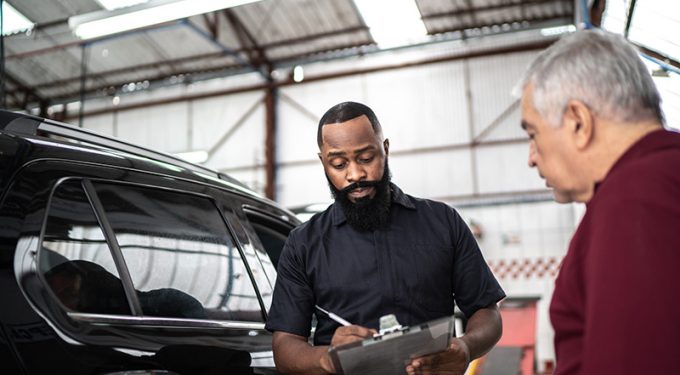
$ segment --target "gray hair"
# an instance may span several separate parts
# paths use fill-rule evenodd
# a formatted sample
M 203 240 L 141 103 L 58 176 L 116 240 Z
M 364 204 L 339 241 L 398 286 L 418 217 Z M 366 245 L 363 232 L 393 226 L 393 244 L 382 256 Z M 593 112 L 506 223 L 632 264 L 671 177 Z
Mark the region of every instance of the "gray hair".
M 566 36 L 541 53 L 531 65 L 521 82 L 521 89 L 531 84 L 533 88 L 533 105 L 542 117 L 553 126 L 559 126 L 569 100 L 580 100 L 599 116 L 609 119 L 625 122 L 633 122 L 647 120 L 654 120 L 664 123 L 664 116 L 660 106 L 661 100 L 659 93 L 646 67 L 639 57 L 635 48 L 621 36 L 598 30 L 582 30 Z

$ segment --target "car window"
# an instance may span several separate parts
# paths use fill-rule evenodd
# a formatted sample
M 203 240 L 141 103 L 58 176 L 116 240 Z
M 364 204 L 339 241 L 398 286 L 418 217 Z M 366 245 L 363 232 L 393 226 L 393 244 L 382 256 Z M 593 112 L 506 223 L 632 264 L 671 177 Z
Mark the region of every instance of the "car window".
M 77 312 L 105 314 L 130 314 L 130 310 L 120 278 L 105 238 L 82 186 L 80 180 L 68 180 L 56 188 L 51 199 L 48 216 L 45 224 L 43 240 L 38 263 L 40 270 L 49 286 L 60 301 L 69 309 Z
M 136 186 L 95 182 L 94 186 L 121 250 L 145 315 L 219 319 L 262 322 L 263 318 L 261 308 L 246 267 L 218 210 L 211 200 L 202 196 Z
M 84 188 L 81 179 L 70 179 L 56 186 L 50 201 L 38 266 L 46 281 L 57 298 L 70 310 L 86 313 L 127 315 L 140 313 L 147 316 L 264 322 L 261 305 L 243 260 L 220 213 L 210 198 L 193 194 L 119 183 L 93 182 L 89 190 Z M 124 262 L 118 262 L 135 287 L 128 297 L 114 259 L 118 247 Z M 108 243 L 101 226 L 103 216 L 116 245 L 112 255 L 111 238 Z M 130 310 L 129 298 L 139 302 L 140 309 Z
M 276 268 L 283 248 L 287 239 L 288 235 L 292 229 L 291 225 L 257 211 L 250 209 L 244 209 L 247 217 L 252 227 L 266 252 L 269 256 L 274 268 Z

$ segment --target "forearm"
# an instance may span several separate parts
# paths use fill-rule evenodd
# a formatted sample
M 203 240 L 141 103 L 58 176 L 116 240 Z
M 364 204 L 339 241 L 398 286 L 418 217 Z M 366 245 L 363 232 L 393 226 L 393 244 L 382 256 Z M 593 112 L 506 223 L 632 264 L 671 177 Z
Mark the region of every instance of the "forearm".
M 479 310 L 472 315 L 468 320 L 465 334 L 459 339 L 465 343 L 469 350 L 471 360 L 481 357 L 485 354 L 497 343 L 501 336 L 502 332 L 502 323 L 500 313 L 497 306 L 494 304 L 490 306 Z
M 328 346 L 312 346 L 306 341 L 290 337 L 275 337 L 274 342 L 274 357 L 276 365 L 278 371 L 284 374 L 328 374 L 330 367 L 328 352 Z

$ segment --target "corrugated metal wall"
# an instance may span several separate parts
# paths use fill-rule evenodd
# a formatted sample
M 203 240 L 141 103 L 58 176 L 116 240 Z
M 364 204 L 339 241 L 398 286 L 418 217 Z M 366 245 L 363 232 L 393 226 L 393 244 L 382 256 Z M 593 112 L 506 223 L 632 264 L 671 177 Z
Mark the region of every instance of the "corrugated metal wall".
M 332 105 L 348 100 L 363 102 L 374 108 L 391 143 L 391 166 L 395 182 L 414 195 L 444 199 L 465 196 L 540 189 L 543 185 L 535 173 L 526 168 L 526 144 L 519 140 L 524 138 L 519 126 L 519 104 L 510 93 L 535 52 L 522 52 L 404 68 L 282 87 L 279 91 L 277 147 L 277 200 L 287 207 L 328 200 L 329 196 L 318 160 L 315 141 L 318 118 Z M 85 127 L 170 153 L 198 150 L 212 151 L 207 166 L 232 174 L 259 191 L 264 189 L 264 109 L 262 92 L 246 92 L 237 94 L 152 106 L 85 118 Z M 183 93 L 194 93 L 258 83 L 258 76 L 244 75 L 121 97 L 126 104 L 148 100 L 157 100 Z M 344 62 L 318 63 L 305 68 L 315 73 L 372 65 L 377 61 L 395 61 L 407 54 L 411 59 L 414 51 L 378 56 L 369 56 Z M 102 102 L 86 102 L 86 108 L 96 109 L 109 104 Z M 484 142 L 505 140 L 511 143 L 488 146 Z

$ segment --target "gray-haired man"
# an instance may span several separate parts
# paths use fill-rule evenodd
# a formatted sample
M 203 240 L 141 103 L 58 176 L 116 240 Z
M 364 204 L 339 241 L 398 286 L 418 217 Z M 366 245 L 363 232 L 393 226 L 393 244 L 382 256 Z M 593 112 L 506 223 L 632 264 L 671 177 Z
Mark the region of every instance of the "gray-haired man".
M 621 37 L 600 31 L 581 31 L 565 37 L 539 55 L 528 71 L 523 85 L 522 106 L 522 126 L 530 137 L 529 166 L 537 168 L 558 202 L 586 202 L 587 210 L 573 238 L 557 279 L 550 312 L 555 332 L 556 374 L 663 374 L 680 373 L 680 363 L 677 359 L 677 342 L 680 331 L 680 295 L 676 277 L 680 264 L 680 135 L 663 129 L 664 118 L 660 106 L 660 96 L 646 68 L 633 47 Z

